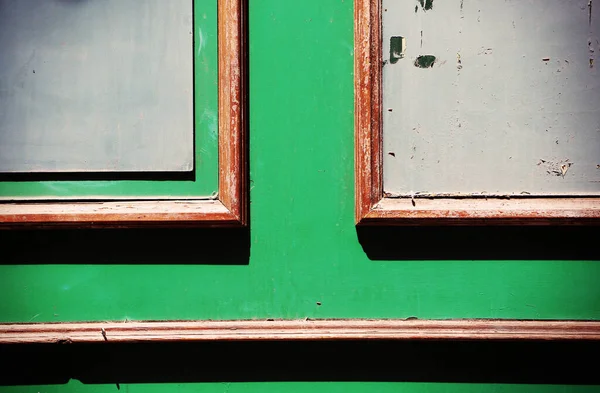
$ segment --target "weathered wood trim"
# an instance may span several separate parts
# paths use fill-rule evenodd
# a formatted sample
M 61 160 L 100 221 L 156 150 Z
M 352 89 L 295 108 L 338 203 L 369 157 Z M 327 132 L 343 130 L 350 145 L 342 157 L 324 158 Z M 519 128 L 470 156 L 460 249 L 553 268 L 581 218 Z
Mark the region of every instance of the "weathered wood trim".
M 355 218 L 358 224 L 383 196 L 382 186 L 381 125 L 381 31 L 380 0 L 355 0 L 354 19 L 355 37 L 355 62 L 354 66 L 355 76 Z
M 200 222 L 204 226 L 239 226 L 239 220 L 219 200 L 183 201 L 174 201 L 140 201 L 78 202 L 70 203 L 16 204 L 9 206 L 0 206 L 2 224 L 1 228 L 28 228 L 75 227 L 79 228 L 110 227 L 138 227 L 154 225 L 167 226 L 185 226 L 196 225 Z
M 598 225 L 600 221 L 600 198 L 543 198 L 483 199 L 463 198 L 465 199 L 383 198 L 362 219 L 362 224 L 383 225 L 507 225 L 515 224 L 540 225 Z
M 108 201 L 89 202 L 55 201 L 0 202 L 0 229 L 25 228 L 78 227 L 130 227 L 153 226 L 157 227 L 186 226 L 242 226 L 246 225 L 247 209 L 247 184 L 246 87 L 246 56 L 247 46 L 245 30 L 246 0 L 218 0 L 219 92 L 219 187 L 217 200 L 194 200 Z
M 382 146 L 383 142 L 382 119 L 382 107 L 381 0 L 355 0 L 354 19 L 355 37 L 355 220 L 357 224 L 378 225 L 600 225 L 600 198 L 578 198 L 528 197 L 507 199 L 495 198 L 462 198 L 458 199 L 442 198 L 384 198 Z
M 0 325 L 0 344 L 48 343 L 137 342 L 191 341 L 288 341 L 311 340 L 600 340 L 600 321 L 548 321 L 534 320 L 526 321 L 504 320 L 289 320 L 280 321 L 209 321 L 187 322 L 105 322 L 83 323 L 31 324 L 8 324 Z
M 246 84 L 247 78 L 246 55 L 247 45 L 245 0 L 218 0 L 218 9 L 219 93 L 219 199 L 241 225 L 246 225 L 247 211 L 246 201 L 247 179 L 246 156 L 247 150 L 246 121 L 247 115 Z

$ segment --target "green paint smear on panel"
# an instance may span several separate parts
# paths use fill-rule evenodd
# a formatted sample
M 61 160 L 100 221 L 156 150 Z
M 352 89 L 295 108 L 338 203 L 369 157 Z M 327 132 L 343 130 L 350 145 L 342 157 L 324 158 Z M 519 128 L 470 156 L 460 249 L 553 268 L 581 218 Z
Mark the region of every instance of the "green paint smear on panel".
M 183 258 L 178 251 L 182 241 L 178 234 L 166 235 L 163 241 L 173 252 L 156 261 L 154 245 L 136 241 L 111 260 L 94 262 L 84 251 L 76 262 L 61 264 L 60 260 L 28 259 L 26 265 L 9 265 L 5 259 L 0 268 L 0 321 L 19 322 L 185 319 L 344 318 L 432 318 L 600 319 L 600 263 L 596 261 L 532 260 L 439 260 L 431 261 L 397 260 L 375 261 L 368 258 L 358 240 L 354 222 L 353 73 L 353 2 L 306 0 L 301 4 L 277 0 L 250 1 L 250 132 L 251 196 L 250 259 L 226 262 L 207 258 L 204 248 L 188 236 L 192 251 Z M 281 48 L 294 48 L 294 58 L 281 57 Z M 311 384 L 296 388 L 317 391 L 326 385 Z M 209 18 L 215 14 L 214 1 L 204 8 Z M 223 248 L 238 247 L 228 242 L 227 232 L 223 232 Z M 470 238 L 463 239 L 465 250 L 472 246 Z M 391 390 L 410 385 L 384 385 Z M 419 389 L 436 389 L 432 384 Z M 105 249 L 111 244 L 97 244 Z M 510 245 L 497 244 L 502 249 Z
M 430 10 L 433 8 L 433 0 L 418 0 L 421 6 L 425 11 Z
M 535 393 L 585 393 L 598 392 L 600 387 L 596 386 L 538 385 L 496 384 L 421 383 L 358 382 L 269 382 L 247 383 L 196 383 L 130 384 L 120 384 L 119 389 L 114 385 L 84 385 L 77 381 L 72 381 L 64 385 L 48 385 L 0 387 L 0 391 L 4 393 L 112 393 L 120 391 L 131 393 L 159 393 L 163 392 L 182 393 L 194 392 L 211 393 L 264 393 L 268 392 L 287 393 L 312 393 L 316 392 L 329 393 L 394 393 L 398 392 L 415 393 L 478 393 L 482 392 L 495 393 L 516 393 L 520 392 Z
M 140 180 L 83 181 L 0 182 L 0 198 L 31 198 L 46 197 L 50 198 L 103 197 L 128 197 L 133 196 L 150 197 L 155 196 L 180 197 L 208 196 L 218 189 L 218 96 L 217 75 L 218 71 L 217 50 L 217 21 L 216 0 L 194 0 L 194 70 L 195 92 L 194 96 L 195 114 L 195 178 L 187 181 L 171 180 L 158 181 Z
M 414 63 L 414 66 L 418 68 L 432 68 L 436 60 L 436 57 L 432 55 L 423 55 L 417 57 Z

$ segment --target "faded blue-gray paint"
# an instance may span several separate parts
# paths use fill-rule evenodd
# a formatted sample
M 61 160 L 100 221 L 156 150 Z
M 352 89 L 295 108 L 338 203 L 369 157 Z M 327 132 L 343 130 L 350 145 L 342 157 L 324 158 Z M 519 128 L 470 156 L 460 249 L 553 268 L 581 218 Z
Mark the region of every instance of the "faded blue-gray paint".
M 192 0 L 80 1 L 40 0 L 0 0 L 0 153 L 0 172 L 129 171 L 186 171 L 193 169 L 192 8 Z
M 425 13 L 411 1 L 383 0 L 383 58 L 390 60 L 383 66 L 384 189 L 391 194 L 432 193 L 567 194 L 600 194 L 600 65 L 592 62 L 599 52 L 600 6 L 591 8 L 588 0 L 534 0 L 530 1 L 502 0 L 442 1 Z M 390 58 L 390 41 L 393 36 L 405 38 L 404 58 Z M 435 64 L 417 61 L 427 55 L 435 56 Z

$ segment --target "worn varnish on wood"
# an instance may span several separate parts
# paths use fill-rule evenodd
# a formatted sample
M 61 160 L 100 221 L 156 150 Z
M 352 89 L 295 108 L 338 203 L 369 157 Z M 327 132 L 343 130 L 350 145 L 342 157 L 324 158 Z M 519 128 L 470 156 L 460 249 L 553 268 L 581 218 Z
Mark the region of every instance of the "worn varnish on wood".
M 396 340 L 418 339 L 427 340 L 600 340 L 600 322 L 570 321 L 520 321 L 498 320 L 330 320 L 284 320 L 280 321 L 213 321 L 181 322 L 128 322 L 0 325 L 0 343 L 6 344 L 23 343 L 58 343 L 125 342 L 196 341 L 271 341 L 324 340 L 354 340 L 363 339 Z

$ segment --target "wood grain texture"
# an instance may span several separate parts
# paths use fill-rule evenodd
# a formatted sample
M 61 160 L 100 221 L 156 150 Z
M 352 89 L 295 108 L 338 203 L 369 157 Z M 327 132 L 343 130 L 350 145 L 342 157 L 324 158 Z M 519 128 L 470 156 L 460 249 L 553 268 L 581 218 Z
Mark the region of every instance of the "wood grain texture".
M 355 221 L 358 225 L 600 225 L 600 198 L 595 197 L 583 198 L 551 198 L 529 197 L 507 199 L 497 198 L 406 198 L 389 198 L 384 196 L 382 150 L 383 142 L 382 119 L 382 46 L 381 3 L 376 0 L 356 0 L 354 12 L 355 65 Z
M 219 199 L 241 225 L 245 225 L 247 216 L 246 197 L 247 184 L 246 155 L 246 104 L 246 50 L 247 46 L 246 33 L 246 13 L 245 0 L 220 0 L 218 4 L 219 96 Z
M 205 226 L 239 226 L 239 221 L 219 200 L 175 201 L 139 201 L 83 202 L 37 203 L 2 205 L 0 207 L 2 222 L 0 228 L 24 228 L 77 227 L 81 228 L 108 227 L 139 227 L 152 225 L 173 226 L 187 226 L 201 224 Z
M 14 324 L 0 325 L 0 344 L 49 343 L 134 342 L 188 341 L 262 341 L 335 340 L 488 340 L 600 340 L 600 322 L 584 321 L 559 321 L 473 320 L 282 320 L 280 321 L 214 321 L 182 322 L 112 322 L 45 324 Z
M 116 201 L 82 202 L 65 201 L 11 202 L 0 202 L 0 229 L 27 228 L 81 227 L 138 227 L 147 226 L 160 227 L 183 226 L 191 227 L 206 226 L 242 226 L 246 225 L 247 207 L 246 185 L 247 179 L 246 153 L 247 149 L 246 122 L 246 53 L 247 47 L 245 31 L 245 0 L 220 0 L 218 4 L 219 120 L 219 191 L 216 199 L 192 200 Z
M 366 224 L 387 225 L 438 225 L 442 224 L 465 225 L 507 225 L 516 224 L 539 225 L 597 225 L 600 218 L 600 198 L 534 198 L 502 199 L 466 198 L 462 199 L 388 198 L 383 198 L 375 204 L 371 210 L 363 217 L 362 222 Z
M 374 204 L 383 197 L 381 143 L 382 139 L 381 114 L 381 28 L 380 1 L 374 0 L 356 0 L 354 13 L 355 43 L 355 178 L 355 214 L 357 224 L 370 212 Z

